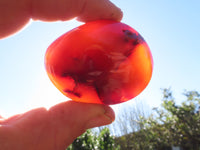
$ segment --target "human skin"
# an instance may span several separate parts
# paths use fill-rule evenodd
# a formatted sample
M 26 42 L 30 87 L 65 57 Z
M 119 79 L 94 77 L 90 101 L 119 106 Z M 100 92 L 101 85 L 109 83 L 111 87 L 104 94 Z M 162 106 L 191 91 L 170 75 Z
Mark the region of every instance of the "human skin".
M 118 8 L 108 0 L 58 0 L 60 1 L 52 0 L 0 0 L 0 39 L 8 36 L 18 31 L 26 25 L 31 19 L 35 20 L 50 21 L 56 21 L 60 20 L 65 21 L 77 17 L 77 20 L 85 22 L 101 19 L 109 19 L 116 20 L 120 21 L 122 17 L 122 11 Z
M 6 119 L 2 119 L 0 122 L 0 146 L 2 150 L 12 150 L 10 149 L 19 150 L 64 150 L 67 146 L 71 144 L 75 138 L 82 134 L 87 129 L 103 125 L 109 124 L 113 121 L 115 116 L 113 110 L 108 106 L 102 105 L 88 104 L 84 104 L 71 101 L 61 103 L 52 107 L 48 110 L 44 108 L 38 108 L 30 111 L 23 114 L 16 115 Z
M 80 103 L 71 101 L 67 101 L 56 105 L 47 110 L 44 108 L 39 108 L 31 110 L 22 114 L 18 114 L 8 118 L 4 118 L 0 116 L 0 149 L 5 150 L 63 150 L 72 143 L 74 139 L 90 128 L 109 124 L 113 122 L 115 118 L 114 111 L 108 106 L 104 105 Z M 77 17 L 77 20 L 84 22 L 101 19 L 110 19 L 120 21 L 122 17 L 122 11 L 108 0 L 32 0 L 0 0 L 0 40 L 15 33 L 24 27 L 30 20 L 55 21 L 60 20 L 65 21 Z

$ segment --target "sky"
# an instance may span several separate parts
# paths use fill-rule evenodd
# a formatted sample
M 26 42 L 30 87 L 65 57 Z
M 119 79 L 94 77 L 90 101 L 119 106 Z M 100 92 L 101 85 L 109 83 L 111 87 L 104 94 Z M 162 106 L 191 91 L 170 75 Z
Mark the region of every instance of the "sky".
M 154 61 L 154 68 L 152 78 L 146 89 L 138 96 L 135 98 L 142 101 L 151 107 L 156 107 L 160 105 L 162 101 L 162 88 L 171 88 L 177 101 L 180 102 L 185 99 L 181 94 L 186 90 L 195 90 L 200 91 L 200 16 L 200 0 L 186 0 L 148 1 L 142 0 L 138 1 L 134 0 L 112 0 L 112 2 L 122 9 L 124 15 L 122 22 L 127 24 L 135 29 L 141 34 L 148 44 L 152 53 Z M 35 22 L 31 21 L 25 28 L 18 33 L 6 39 L 0 40 L 0 115 L 7 117 L 18 113 L 22 113 L 31 109 L 39 107 L 45 107 L 47 108 L 60 102 L 68 100 L 68 98 L 62 95 L 53 85 L 48 78 L 44 66 L 44 60 L 45 52 L 49 45 L 58 37 L 64 33 L 82 24 L 74 19 L 66 22 L 51 22 L 51 23 L 36 21 Z M 134 99 L 131 101 L 113 106 L 116 112 L 120 106 L 134 105 Z

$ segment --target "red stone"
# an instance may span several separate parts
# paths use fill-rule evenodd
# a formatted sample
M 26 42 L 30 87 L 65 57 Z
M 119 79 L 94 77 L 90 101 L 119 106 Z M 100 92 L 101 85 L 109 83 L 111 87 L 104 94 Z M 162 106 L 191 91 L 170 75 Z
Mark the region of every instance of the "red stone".
M 111 104 L 115 104 L 127 101 L 133 98 L 142 92 L 148 84 L 152 76 L 153 62 L 150 50 L 147 44 L 139 33 L 129 26 L 120 22 L 105 20 L 100 20 L 87 23 L 76 28 L 64 34 L 51 44 L 47 50 L 45 58 L 45 65 L 48 76 L 56 87 L 65 95 L 75 101 L 88 103 Z

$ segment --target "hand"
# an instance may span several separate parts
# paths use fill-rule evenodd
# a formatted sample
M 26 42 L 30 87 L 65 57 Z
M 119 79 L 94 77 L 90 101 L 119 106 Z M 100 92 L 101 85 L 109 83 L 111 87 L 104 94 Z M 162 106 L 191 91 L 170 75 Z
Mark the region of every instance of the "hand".
M 115 116 L 113 111 L 109 106 L 94 104 L 87 104 L 69 101 L 54 106 L 47 110 L 44 108 L 40 108 L 29 111 L 23 114 L 16 115 L 6 119 L 0 116 L 0 147 L 4 150 L 12 150 L 10 149 L 19 150 L 63 150 L 72 143 L 74 139 L 83 133 L 86 129 L 109 124 L 114 120 Z M 117 7 L 107 0 L 60 0 L 59 2 L 55 0 L 0 0 L 0 38 L 4 38 L 20 30 L 30 19 L 47 21 L 66 20 L 76 17 L 80 21 L 88 22 L 86 21 L 101 19 L 111 19 L 120 21 L 122 17 L 122 12 Z

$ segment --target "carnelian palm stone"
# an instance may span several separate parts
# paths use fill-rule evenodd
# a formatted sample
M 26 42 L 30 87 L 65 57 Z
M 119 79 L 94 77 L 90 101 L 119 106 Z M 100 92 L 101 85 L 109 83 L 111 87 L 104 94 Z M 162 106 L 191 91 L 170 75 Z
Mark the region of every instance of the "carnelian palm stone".
M 106 105 L 121 103 L 129 100 L 135 97 L 145 89 L 151 78 L 152 74 L 153 62 L 150 50 L 147 44 L 139 33 L 129 26 L 123 23 L 109 20 L 99 20 L 97 21 L 89 22 L 74 29 L 64 34 L 51 44 L 47 50 L 45 57 L 45 65 L 48 76 L 55 86 L 66 96 L 75 101 L 89 103 L 108 104 Z

